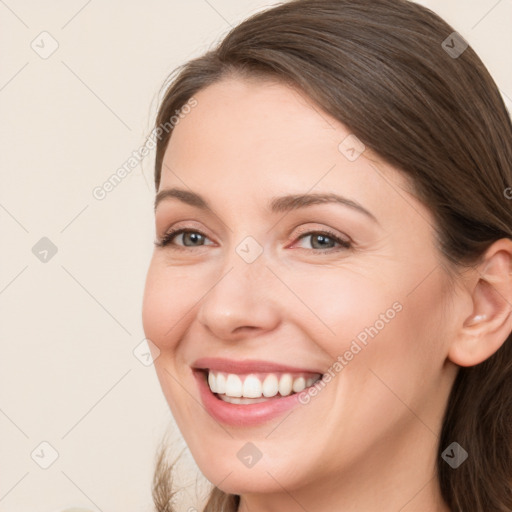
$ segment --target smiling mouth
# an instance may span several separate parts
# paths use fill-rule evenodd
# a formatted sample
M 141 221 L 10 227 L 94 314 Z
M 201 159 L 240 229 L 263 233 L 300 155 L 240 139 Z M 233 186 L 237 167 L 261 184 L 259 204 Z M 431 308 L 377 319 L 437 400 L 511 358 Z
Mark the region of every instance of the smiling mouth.
M 205 369 L 203 373 L 208 384 L 210 391 L 219 399 L 227 403 L 247 405 L 259 403 L 286 397 L 300 392 L 314 385 L 322 376 L 318 374 L 279 372 L 238 374 Z
M 214 357 L 203 357 L 192 363 L 191 368 L 197 384 L 202 404 L 205 410 L 214 420 L 235 428 L 253 428 L 273 420 L 286 412 L 302 404 L 300 398 L 302 393 L 307 393 L 310 388 L 317 385 L 324 375 L 319 368 L 295 367 L 275 362 L 251 359 L 236 360 Z

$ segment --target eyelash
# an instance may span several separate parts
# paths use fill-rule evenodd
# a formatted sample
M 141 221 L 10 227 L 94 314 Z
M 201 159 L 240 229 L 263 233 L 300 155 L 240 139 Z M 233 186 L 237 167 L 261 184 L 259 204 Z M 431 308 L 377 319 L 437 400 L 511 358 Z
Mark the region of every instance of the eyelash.
M 328 237 L 341 246 L 337 248 L 317 249 L 305 249 L 318 253 L 323 254 L 337 252 L 349 249 L 353 246 L 349 240 L 342 239 L 333 233 L 327 230 L 322 231 L 309 231 L 299 234 L 297 241 L 311 235 L 323 235 Z M 165 247 L 173 245 L 175 250 L 193 250 L 201 246 L 191 247 L 172 244 L 174 238 L 183 233 L 195 233 L 199 234 L 205 238 L 209 238 L 205 234 L 200 231 L 186 228 L 180 228 L 167 232 L 160 241 L 156 241 L 155 245 L 159 247 Z

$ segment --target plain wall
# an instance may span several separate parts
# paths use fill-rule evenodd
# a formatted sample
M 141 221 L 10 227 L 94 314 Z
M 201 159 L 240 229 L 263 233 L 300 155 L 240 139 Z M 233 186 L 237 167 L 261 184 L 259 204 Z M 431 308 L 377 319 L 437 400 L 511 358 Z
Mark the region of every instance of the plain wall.
M 182 446 L 152 366 L 144 364 L 132 353 L 144 338 L 141 319 L 142 292 L 153 245 L 153 151 L 101 200 L 94 197 L 93 190 L 108 180 L 142 145 L 151 128 L 159 88 L 171 69 L 206 50 L 242 18 L 276 2 L 223 0 L 71 1 L 0 1 L 0 168 L 1 176 L 0 199 L 1 258 L 0 263 L 0 512 L 57 512 L 75 505 L 91 511 L 127 512 L 152 510 L 150 489 L 156 445 L 168 428 L 178 448 Z M 511 111 L 512 107 L 512 2 L 505 0 L 433 0 L 420 2 L 442 15 L 477 51 L 495 79 Z M 194 504 L 196 470 L 189 455 L 182 466 L 183 510 Z M 59 456 L 46 470 L 40 467 L 52 461 L 53 448 Z M 58 48 L 51 56 L 46 55 L 57 42 Z

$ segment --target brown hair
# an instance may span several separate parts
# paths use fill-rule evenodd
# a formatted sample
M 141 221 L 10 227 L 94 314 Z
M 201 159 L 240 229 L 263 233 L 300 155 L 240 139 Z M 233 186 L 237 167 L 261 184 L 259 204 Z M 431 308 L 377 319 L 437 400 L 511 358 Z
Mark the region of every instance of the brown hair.
M 216 48 L 178 68 L 171 77 L 156 119 L 156 127 L 161 126 L 197 92 L 228 75 L 276 79 L 301 89 L 325 111 L 345 125 L 368 147 L 410 178 L 416 195 L 434 214 L 438 247 L 451 269 L 474 265 L 493 242 L 501 238 L 512 238 L 512 209 L 505 192 L 512 183 L 512 124 L 498 88 L 482 62 L 469 45 L 460 55 L 450 53 L 450 48 L 464 49 L 454 29 L 429 9 L 405 0 L 294 0 L 254 15 L 232 29 Z M 512 334 L 491 358 L 474 367 L 460 368 L 450 395 L 439 442 L 437 472 L 443 498 L 453 512 L 512 512 Z M 237 511 L 239 499 L 215 488 L 204 512 Z M 470 454 L 468 458 L 456 471 L 441 459 L 441 452 L 455 440 Z M 155 186 L 158 191 L 164 153 L 171 134 L 171 129 L 157 143 L 155 168 Z M 156 496 L 165 470 L 163 459 L 156 469 L 154 489 Z M 163 505 L 171 490 L 156 508 L 160 512 L 173 510 Z M 170 471 L 163 480 L 170 481 Z

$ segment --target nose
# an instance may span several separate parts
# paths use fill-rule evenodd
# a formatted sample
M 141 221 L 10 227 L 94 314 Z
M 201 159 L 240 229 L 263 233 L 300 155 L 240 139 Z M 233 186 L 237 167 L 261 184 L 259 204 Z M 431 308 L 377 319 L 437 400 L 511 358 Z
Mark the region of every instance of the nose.
M 263 333 L 275 329 L 281 320 L 283 312 L 277 299 L 283 292 L 278 290 L 279 281 L 271 271 L 266 267 L 265 260 L 261 257 L 251 263 L 247 263 L 242 260 L 230 260 L 230 265 L 215 281 L 200 303 L 196 318 L 215 338 L 230 341 L 236 341 L 242 338 L 259 336 Z

